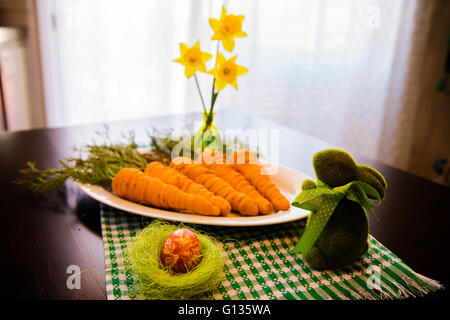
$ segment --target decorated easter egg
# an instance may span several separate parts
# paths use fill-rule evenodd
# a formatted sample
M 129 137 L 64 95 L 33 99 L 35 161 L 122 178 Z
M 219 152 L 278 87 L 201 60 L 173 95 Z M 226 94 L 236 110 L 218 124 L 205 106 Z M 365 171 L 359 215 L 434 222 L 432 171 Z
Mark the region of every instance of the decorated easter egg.
M 161 261 L 163 266 L 175 273 L 185 273 L 196 267 L 200 262 L 202 258 L 202 249 L 198 238 L 194 232 L 186 228 L 182 228 L 171 233 L 164 242 L 161 251 Z

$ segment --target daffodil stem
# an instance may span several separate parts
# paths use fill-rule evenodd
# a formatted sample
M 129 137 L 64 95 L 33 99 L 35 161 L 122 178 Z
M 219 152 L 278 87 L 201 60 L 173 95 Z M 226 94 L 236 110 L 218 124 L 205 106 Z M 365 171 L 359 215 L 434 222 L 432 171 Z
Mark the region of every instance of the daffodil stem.
M 205 102 L 204 101 L 198 81 L 196 74 L 194 74 L 194 77 L 196 84 L 201 100 L 204 112 L 206 112 Z
M 213 92 L 212 97 L 212 101 L 210 110 L 210 114 L 212 113 L 215 103 L 216 100 L 218 95 L 218 92 Z
M 211 100 L 211 104 L 207 119 L 206 121 L 205 128 L 208 128 L 211 124 L 213 117 L 212 118 L 214 106 L 219 92 L 215 92 L 215 76 L 213 79 L 212 89 Z M 218 41 L 217 46 L 216 55 L 216 59 L 215 66 L 217 66 L 217 58 L 219 50 L 220 45 L 220 41 Z

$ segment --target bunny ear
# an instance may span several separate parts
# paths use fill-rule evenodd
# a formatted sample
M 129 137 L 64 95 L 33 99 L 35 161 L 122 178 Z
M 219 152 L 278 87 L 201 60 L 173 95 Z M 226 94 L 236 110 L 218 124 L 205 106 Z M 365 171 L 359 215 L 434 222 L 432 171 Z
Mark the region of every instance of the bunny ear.
M 353 181 L 360 181 L 365 182 L 376 189 L 382 199 L 384 198 L 387 185 L 385 178 L 378 171 L 371 167 L 357 164 L 351 155 L 344 150 L 336 149 L 327 149 L 316 153 L 313 157 L 313 166 L 318 181 L 320 181 L 333 188 L 345 185 Z
M 376 178 L 377 178 L 384 188 L 387 188 L 387 184 L 385 179 L 381 173 L 375 169 L 369 166 L 360 164 L 362 165 L 358 165 L 359 168 L 362 168 L 370 173 Z
M 341 186 L 353 181 L 358 180 L 358 168 L 356 163 L 350 154 L 345 151 L 338 149 L 327 149 L 316 153 L 313 157 L 313 166 L 317 179 L 332 187 Z
M 364 165 L 358 165 L 358 180 L 362 181 L 367 183 L 373 187 L 377 190 L 382 200 L 384 198 L 387 186 L 386 180 L 384 178 L 378 171 L 371 167 Z

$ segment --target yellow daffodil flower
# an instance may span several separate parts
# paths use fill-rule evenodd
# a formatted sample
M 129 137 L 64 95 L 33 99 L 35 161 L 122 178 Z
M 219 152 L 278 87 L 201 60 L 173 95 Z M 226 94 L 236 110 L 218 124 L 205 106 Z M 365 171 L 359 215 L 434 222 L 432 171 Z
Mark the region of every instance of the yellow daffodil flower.
M 184 43 L 180 43 L 180 47 L 181 57 L 173 61 L 180 63 L 185 66 L 185 74 L 187 78 L 191 77 L 197 72 L 195 71 L 207 72 L 205 62 L 211 59 L 212 55 L 206 52 L 200 51 L 200 43 L 198 40 L 197 43 L 190 48 Z
M 239 37 L 246 37 L 247 35 L 242 29 L 242 21 L 246 18 L 242 15 L 237 15 L 227 14 L 225 6 L 223 6 L 220 20 L 215 19 L 211 18 L 209 20 L 210 25 L 214 32 L 214 33 L 211 39 L 214 40 L 221 40 L 224 48 L 231 53 L 233 51 L 235 43 L 234 38 Z
M 222 53 L 218 52 L 216 64 L 215 68 L 207 72 L 214 75 L 215 79 L 215 90 L 218 92 L 225 88 L 229 84 L 238 90 L 237 81 L 237 77 L 244 75 L 249 70 L 243 66 L 237 65 L 235 61 L 237 57 L 237 55 L 227 60 L 225 58 Z

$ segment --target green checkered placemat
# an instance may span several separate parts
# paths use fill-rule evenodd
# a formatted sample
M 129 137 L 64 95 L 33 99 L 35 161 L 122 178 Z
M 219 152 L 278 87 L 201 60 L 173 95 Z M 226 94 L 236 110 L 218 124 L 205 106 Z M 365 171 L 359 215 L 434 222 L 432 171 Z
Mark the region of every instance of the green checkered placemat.
M 370 237 L 370 251 L 350 267 L 331 271 L 319 271 L 310 267 L 302 260 L 301 254 L 290 254 L 299 238 L 299 234 L 305 226 L 305 219 L 294 222 L 270 226 L 246 227 L 244 233 L 242 227 L 192 226 L 216 237 L 222 244 L 225 263 L 222 281 L 213 292 L 207 293 L 201 299 L 235 299 L 239 300 L 297 299 L 301 300 L 310 299 L 316 300 L 325 299 L 352 300 L 357 299 L 400 299 L 408 297 L 422 296 L 442 288 L 438 282 L 416 273 L 404 263 L 393 253 L 374 238 Z M 154 219 L 148 218 L 124 212 L 102 205 L 101 220 L 105 257 L 107 299 L 139 299 L 139 282 L 135 275 L 127 267 L 127 242 Z

